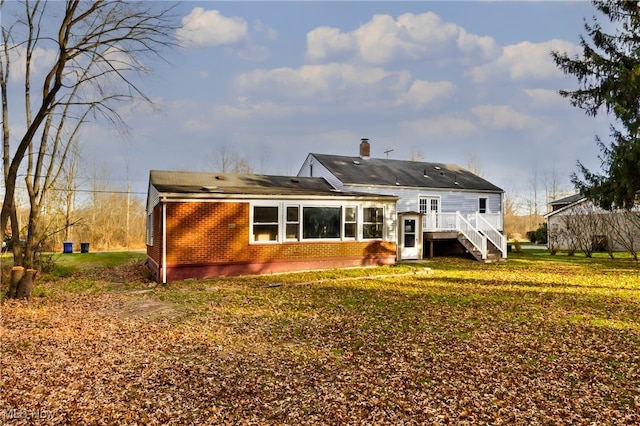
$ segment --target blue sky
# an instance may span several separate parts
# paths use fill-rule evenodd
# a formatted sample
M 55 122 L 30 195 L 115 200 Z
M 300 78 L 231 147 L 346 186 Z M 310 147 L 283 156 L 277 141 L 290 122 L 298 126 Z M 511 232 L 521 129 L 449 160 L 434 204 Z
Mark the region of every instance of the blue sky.
M 249 161 L 257 173 L 296 174 L 308 152 L 357 156 L 360 138 L 370 138 L 372 155 L 399 159 L 422 155 L 425 160 L 467 166 L 474 157 L 486 178 L 516 196 L 530 192 L 534 175 L 541 186 L 554 175 L 566 189 L 570 189 L 569 177 L 579 159 L 594 170 L 598 165 L 595 135 L 608 139 L 608 117 L 589 118 L 556 93 L 558 89 L 575 89 L 575 78 L 561 74 L 548 53 L 554 49 L 578 53 L 578 36 L 583 33 L 583 19 L 595 14 L 589 2 L 484 2 L 480 1 L 404 2 L 180 2 L 177 11 L 183 17 L 178 35 L 185 46 L 164 52 L 168 63 L 151 63 L 155 74 L 139 83 L 144 92 L 156 102 L 156 109 L 135 105 L 122 111 L 132 132 L 125 138 L 103 123 L 94 123 L 84 131 L 83 162 L 104 171 L 117 185 L 127 175 L 135 191 L 145 192 L 149 169 L 215 171 L 221 151 L 234 153 Z

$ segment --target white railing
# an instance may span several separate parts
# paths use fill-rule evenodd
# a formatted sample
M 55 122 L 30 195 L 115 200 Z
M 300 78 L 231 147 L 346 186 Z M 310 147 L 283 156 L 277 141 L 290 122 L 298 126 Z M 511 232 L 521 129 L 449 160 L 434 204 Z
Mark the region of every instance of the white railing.
M 485 222 L 489 223 L 491 227 L 497 230 L 503 229 L 502 216 L 498 213 L 482 213 L 476 212 L 467 215 L 466 219 L 473 225 L 478 228 L 482 228 L 478 221 L 476 217 L 481 217 Z
M 476 229 L 471 223 L 464 218 L 461 214 L 457 213 L 456 216 L 456 220 L 457 230 L 463 234 L 469 242 L 470 241 L 481 253 L 482 260 L 487 258 L 487 237 Z
M 423 214 L 423 232 L 445 232 L 450 231 L 461 232 L 482 254 L 482 258 L 486 260 L 487 254 L 487 239 L 500 250 L 503 258 L 507 258 L 507 245 L 505 236 L 498 229 L 502 229 L 502 219 L 500 214 L 483 214 L 477 213 L 467 215 L 466 218 L 458 212 L 454 213 L 440 213 L 432 212 Z
M 427 232 L 442 231 L 456 231 L 456 213 L 438 213 L 432 212 L 430 213 L 425 213 L 423 217 L 423 231 Z
M 458 213 L 439 213 L 432 212 L 423 214 L 423 231 L 427 232 L 448 231 L 456 231 L 456 217 Z M 489 223 L 493 229 L 498 230 L 502 229 L 502 219 L 500 214 L 484 214 L 474 213 L 466 216 L 466 220 L 473 226 L 477 228 L 482 228 L 478 224 L 477 216 L 481 216 L 484 221 Z
M 489 240 L 494 245 L 502 252 L 501 256 L 506 259 L 507 255 L 507 245 L 505 236 L 501 233 L 480 213 L 476 213 L 476 218 L 475 222 L 476 228 L 486 235 Z

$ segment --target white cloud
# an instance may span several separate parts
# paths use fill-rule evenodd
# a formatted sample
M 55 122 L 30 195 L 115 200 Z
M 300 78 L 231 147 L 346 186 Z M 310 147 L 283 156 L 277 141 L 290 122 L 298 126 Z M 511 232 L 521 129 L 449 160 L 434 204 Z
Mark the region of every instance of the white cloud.
M 395 19 L 389 15 L 374 15 L 371 20 L 353 31 L 345 33 L 336 28 L 319 27 L 307 33 L 307 57 L 314 61 L 331 61 L 349 55 L 375 65 L 386 64 L 400 60 L 437 60 L 447 59 L 460 53 L 467 55 L 478 55 L 485 60 L 493 58 L 499 50 L 491 37 L 483 37 L 467 33 L 463 28 L 455 24 L 443 22 L 433 11 L 421 14 L 404 14 Z
M 322 102 L 341 101 L 347 103 L 363 99 L 377 99 L 381 96 L 397 96 L 407 85 L 410 80 L 410 74 L 406 72 L 387 71 L 380 68 L 361 67 L 345 64 L 330 64 L 328 65 L 308 65 L 295 69 L 286 67 L 270 70 L 258 70 L 243 74 L 236 78 L 235 83 L 238 90 L 245 92 L 276 94 L 289 99 L 311 99 Z
M 256 20 L 253 24 L 253 30 L 257 33 L 263 33 L 268 40 L 275 40 L 278 38 L 278 34 L 276 30 L 272 28 L 269 27 L 261 21 L 260 20 Z
M 345 53 L 352 52 L 355 48 L 356 42 L 355 37 L 351 34 L 347 34 L 341 33 L 339 29 L 322 26 L 315 29 L 307 33 L 307 57 L 312 60 L 321 60 L 332 57 L 339 56 Z
M 446 81 L 432 82 L 421 80 L 416 80 L 411 85 L 408 91 L 400 97 L 399 102 L 412 105 L 419 109 L 422 108 L 439 100 L 451 97 L 455 89 L 455 85 Z
M 482 105 L 472 109 L 472 111 L 480 120 L 482 124 L 493 129 L 501 130 L 510 129 L 522 129 L 528 126 L 537 123 L 535 119 L 529 115 L 523 114 L 514 110 L 510 107 L 505 105 Z
M 531 101 L 531 105 L 535 108 L 546 109 L 567 109 L 572 108 L 568 100 L 561 97 L 556 90 L 540 89 L 523 89 L 524 93 L 528 95 Z
M 54 49 L 38 48 L 33 49 L 31 61 L 31 71 L 32 77 L 46 74 L 53 65 L 57 59 L 58 51 Z M 13 83 L 23 81 L 25 77 L 26 61 L 26 52 L 23 46 L 11 45 L 13 46 L 9 46 L 9 51 L 11 67 L 11 71 L 9 74 L 10 81 Z
M 512 81 L 531 80 L 542 80 L 559 77 L 563 75 L 562 71 L 556 66 L 551 56 L 551 50 L 571 53 L 578 53 L 579 46 L 562 40 L 552 40 L 544 43 L 532 43 L 527 41 L 504 47 L 502 55 L 492 62 L 472 68 L 468 73 L 476 83 L 484 82 L 490 80 L 502 80 L 506 78 Z
M 200 7 L 196 7 L 186 16 L 182 19 L 182 27 L 176 31 L 176 35 L 184 47 L 215 47 L 237 43 L 243 40 L 247 37 L 248 25 L 244 19 L 239 17 L 226 17 L 216 10 L 211 10 L 207 11 Z

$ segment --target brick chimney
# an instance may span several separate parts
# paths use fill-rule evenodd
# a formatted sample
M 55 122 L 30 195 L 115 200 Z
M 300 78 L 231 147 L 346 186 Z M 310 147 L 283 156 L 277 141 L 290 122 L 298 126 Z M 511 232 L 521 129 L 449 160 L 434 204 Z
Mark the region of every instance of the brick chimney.
M 361 139 L 360 148 L 360 156 L 362 159 L 366 159 L 370 158 L 370 145 L 367 138 L 363 138 Z

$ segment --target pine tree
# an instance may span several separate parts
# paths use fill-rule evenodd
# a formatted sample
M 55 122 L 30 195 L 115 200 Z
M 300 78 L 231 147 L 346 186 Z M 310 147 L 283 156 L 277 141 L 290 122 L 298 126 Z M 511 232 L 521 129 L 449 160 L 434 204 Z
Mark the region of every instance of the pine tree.
M 555 63 L 566 74 L 577 76 L 580 88 L 573 91 L 559 90 L 560 95 L 569 99 L 572 105 L 584 110 L 587 115 L 594 116 L 603 112 L 614 116 L 616 124 L 611 124 L 611 141 L 607 144 L 596 136 L 596 142 L 600 149 L 601 172 L 592 172 L 578 161 L 580 177 L 576 172 L 572 176 L 572 182 L 581 193 L 605 209 L 624 208 L 629 209 L 639 202 L 640 192 L 640 7 L 637 1 L 609 1 L 593 0 L 594 7 L 611 22 L 616 29 L 614 33 L 606 33 L 596 17 L 584 24 L 587 38 L 580 36 L 581 54 L 571 58 L 567 53 L 551 52 Z

